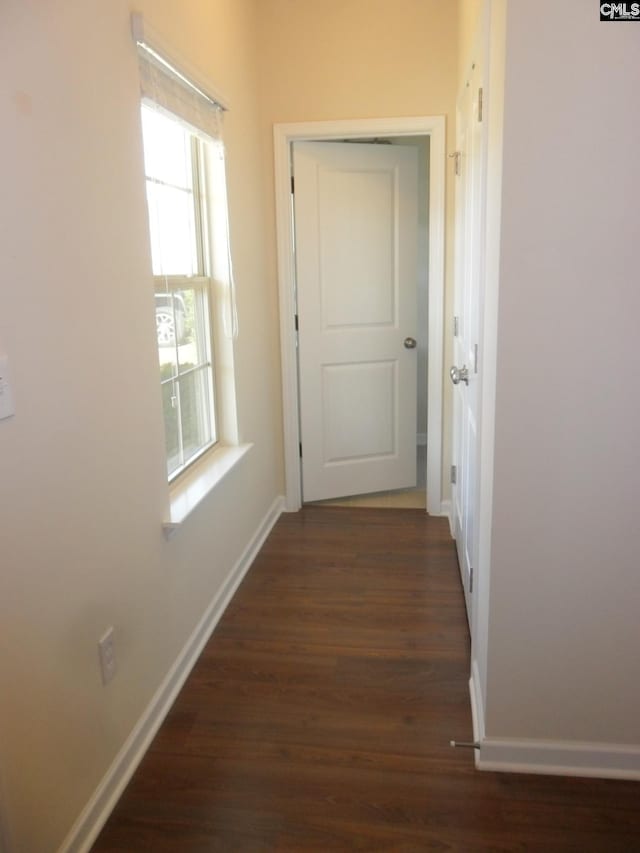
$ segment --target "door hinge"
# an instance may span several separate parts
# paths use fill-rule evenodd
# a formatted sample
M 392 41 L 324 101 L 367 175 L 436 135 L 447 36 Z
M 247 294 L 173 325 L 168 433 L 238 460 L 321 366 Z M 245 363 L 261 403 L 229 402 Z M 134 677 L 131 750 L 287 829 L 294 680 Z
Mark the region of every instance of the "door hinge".
M 469 593 L 471 594 L 473 593 L 474 575 L 474 569 L 470 566 L 469 577 L 470 577 L 469 582 Z
M 459 318 L 458 316 L 454 316 L 453 321 L 453 333 L 454 337 L 457 337 L 459 333 Z
M 450 480 L 451 484 L 456 484 L 457 482 L 457 466 L 455 465 L 451 465 L 450 476 Z
M 483 88 L 479 88 L 478 93 L 478 122 L 483 122 Z
M 477 374 L 478 372 L 478 344 L 474 344 L 474 373 Z
M 295 176 L 291 175 L 291 194 L 293 195 L 295 191 L 295 182 L 294 177 Z
M 299 442 L 299 455 L 301 459 L 302 457 L 302 444 L 303 443 Z
M 295 332 L 299 331 L 299 321 L 298 316 L 296 313 L 294 316 Z

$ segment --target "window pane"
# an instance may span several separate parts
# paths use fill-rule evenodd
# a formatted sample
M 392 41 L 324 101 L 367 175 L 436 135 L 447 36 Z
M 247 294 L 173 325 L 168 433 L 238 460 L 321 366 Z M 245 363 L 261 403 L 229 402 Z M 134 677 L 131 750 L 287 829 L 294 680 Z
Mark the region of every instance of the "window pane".
M 178 294 L 185 309 L 184 332 L 178 352 L 179 366 L 180 371 L 184 370 L 186 365 L 202 365 L 211 361 L 210 352 L 210 339 L 207 292 L 197 288 L 179 290 Z
M 156 110 L 142 106 L 142 116 L 145 168 L 146 175 L 164 183 L 183 188 L 192 189 L 192 172 L 191 136 L 179 123 L 170 119 Z
M 170 481 L 217 440 L 214 401 L 214 381 L 211 351 L 209 305 L 210 279 L 205 276 L 210 267 L 206 200 L 201 188 L 207 185 L 206 149 L 180 122 L 165 114 L 143 106 L 142 110 L 147 198 L 149 210 L 151 250 L 155 283 L 154 301 L 159 365 L 166 438 L 167 468 Z
M 211 415 L 209 367 L 204 367 L 180 377 L 180 399 L 182 434 L 184 465 L 204 447 L 215 440 Z
M 173 380 L 162 384 L 162 398 L 164 419 L 168 477 L 172 475 L 181 466 L 180 449 L 180 425 L 179 416 L 180 408 L 177 383 Z
M 193 196 L 191 192 L 161 185 L 147 180 L 147 196 L 148 200 L 152 258 L 154 275 L 195 275 L 197 271 L 197 247 L 195 233 L 195 220 Z
M 155 300 L 155 314 L 159 361 L 161 372 L 161 380 L 176 376 L 178 372 L 178 348 L 184 340 L 185 318 L 184 304 L 179 293 L 170 292 L 164 283 L 164 279 L 160 279 L 161 284 L 157 286 L 154 294 Z

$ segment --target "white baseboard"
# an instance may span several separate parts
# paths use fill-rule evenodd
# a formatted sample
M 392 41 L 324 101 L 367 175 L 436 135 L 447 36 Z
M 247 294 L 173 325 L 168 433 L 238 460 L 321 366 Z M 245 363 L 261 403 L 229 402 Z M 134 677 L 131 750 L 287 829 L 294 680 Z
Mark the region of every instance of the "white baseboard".
M 86 853 L 90 849 L 151 743 L 198 658 L 236 590 L 284 508 L 284 497 L 278 497 L 274 502 L 220 589 L 210 604 L 146 709 L 140 718 L 98 787 L 77 820 L 60 848 L 58 853 Z
M 485 737 L 481 742 L 481 748 L 477 752 L 476 766 L 481 770 L 491 771 L 605 778 L 615 779 L 640 780 L 640 748 L 636 745 L 559 741 L 491 738 Z
M 475 763 L 477 769 L 485 771 L 640 780 L 640 746 L 628 744 L 616 744 L 487 737 L 485 733 L 484 708 L 477 665 L 474 660 L 469 684 L 473 724 L 474 741 L 480 744 L 480 749 L 475 750 Z
M 448 519 L 452 537 L 454 536 L 452 524 L 452 504 L 451 500 L 442 500 L 440 506 L 440 511 L 439 515 Z

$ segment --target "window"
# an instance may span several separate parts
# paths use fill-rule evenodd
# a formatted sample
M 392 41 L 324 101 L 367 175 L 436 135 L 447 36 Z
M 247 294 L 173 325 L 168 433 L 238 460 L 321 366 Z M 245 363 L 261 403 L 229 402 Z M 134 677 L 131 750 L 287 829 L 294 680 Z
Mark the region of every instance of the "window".
M 167 113 L 142 104 L 142 117 L 145 166 L 155 298 L 155 312 L 166 443 L 168 476 L 171 480 L 217 441 L 215 382 L 211 332 L 211 291 L 207 180 L 208 145 L 189 130 L 183 122 Z
M 238 327 L 230 249 L 222 126 L 225 107 L 196 70 L 184 73 L 184 66 L 146 25 L 141 14 L 132 13 L 132 32 L 138 51 L 145 174 L 148 205 L 159 371 L 166 441 L 167 476 L 171 484 L 166 530 L 173 530 L 251 447 L 239 444 L 234 373 L 234 345 Z M 178 477 L 189 468 L 188 476 Z

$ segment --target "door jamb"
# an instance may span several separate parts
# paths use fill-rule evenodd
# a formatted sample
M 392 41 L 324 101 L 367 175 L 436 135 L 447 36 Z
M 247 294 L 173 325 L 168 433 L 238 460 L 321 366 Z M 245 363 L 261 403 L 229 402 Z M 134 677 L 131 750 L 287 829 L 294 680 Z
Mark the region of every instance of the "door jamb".
M 445 116 L 422 116 L 418 117 L 326 121 L 274 124 L 275 193 L 283 403 L 285 482 L 285 507 L 287 511 L 296 511 L 302 506 L 298 386 L 295 317 L 295 283 L 294 246 L 291 209 L 291 185 L 290 148 L 293 141 L 421 135 L 430 136 L 429 175 L 429 234 L 428 337 L 427 512 L 432 515 L 442 515 L 442 461 L 443 365 L 445 268 Z

